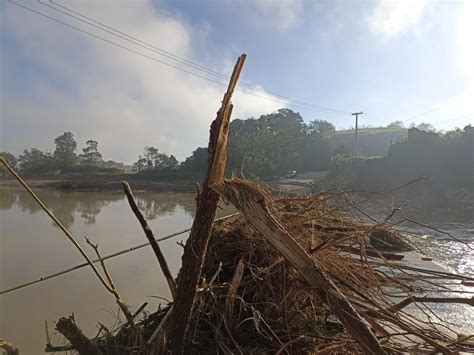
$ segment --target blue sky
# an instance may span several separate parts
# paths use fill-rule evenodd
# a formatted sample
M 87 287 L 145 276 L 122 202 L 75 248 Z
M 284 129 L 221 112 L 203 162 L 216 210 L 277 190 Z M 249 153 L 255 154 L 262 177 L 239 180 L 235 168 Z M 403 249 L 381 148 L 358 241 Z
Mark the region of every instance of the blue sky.
M 85 1 L 43 0 L 45 4 L 64 10 L 58 4 L 93 18 L 154 45 L 222 73 L 229 74 L 236 57 L 244 51 L 248 56 L 242 80 L 271 92 L 321 106 L 349 112 L 363 110 L 360 122 L 366 125 L 385 125 L 397 119 L 409 123 L 429 122 L 444 130 L 473 123 L 474 52 L 473 1 L 440 0 L 308 1 L 301 0 L 207 1 Z M 223 93 L 223 87 L 175 70 L 64 26 L 7 2 L 0 4 L 2 43 L 1 66 L 1 149 L 19 153 L 25 148 L 53 149 L 52 139 L 67 130 L 73 131 L 81 147 L 88 138 L 97 139 L 105 157 L 132 162 L 145 145 L 152 145 L 183 160 L 197 145 L 206 145 L 209 124 L 214 117 Z M 178 66 L 182 65 L 83 23 L 36 1 L 14 0 L 18 3 L 156 59 Z M 238 92 L 234 99 L 234 117 L 245 118 L 267 113 L 284 106 L 291 107 L 292 102 L 276 103 L 271 95 L 259 92 L 257 97 Z M 339 128 L 350 128 L 354 117 L 294 108 L 308 121 L 316 118 L 329 120 Z M 418 115 L 438 107 L 430 114 Z

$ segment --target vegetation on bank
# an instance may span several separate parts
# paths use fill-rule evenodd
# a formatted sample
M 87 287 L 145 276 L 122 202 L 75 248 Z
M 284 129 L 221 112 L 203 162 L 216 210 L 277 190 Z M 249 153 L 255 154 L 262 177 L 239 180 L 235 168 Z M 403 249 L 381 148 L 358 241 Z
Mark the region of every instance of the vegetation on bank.
M 385 127 L 359 127 L 357 145 L 354 138 L 354 130 L 337 130 L 333 124 L 324 120 L 314 120 L 306 124 L 301 115 L 289 109 L 281 109 L 275 112 L 246 120 L 235 119 L 230 123 L 228 159 L 226 169 L 227 177 L 235 172 L 239 176 L 260 180 L 271 180 L 295 170 L 299 173 L 311 171 L 333 170 L 331 177 L 338 186 L 377 188 L 383 182 L 382 189 L 392 184 L 396 185 L 413 176 L 434 176 L 438 188 L 454 185 L 463 187 L 468 184 L 467 172 L 472 165 L 472 134 L 470 128 L 443 133 L 435 133 L 432 125 L 421 123 L 415 127 L 430 139 L 414 141 L 401 121 L 396 121 Z M 55 149 L 52 153 L 33 148 L 25 150 L 17 157 L 9 153 L 0 153 L 12 167 L 28 178 L 53 180 L 51 187 L 77 189 L 102 188 L 118 188 L 110 183 L 122 180 L 162 182 L 164 186 L 155 186 L 156 190 L 170 189 L 170 184 L 192 187 L 204 174 L 207 162 L 207 148 L 199 147 L 181 163 L 172 155 L 167 154 L 152 146 L 146 146 L 136 162 L 132 165 L 103 159 L 98 142 L 91 139 L 86 141 L 84 147 L 79 151 L 77 142 L 71 132 L 66 132 L 54 139 Z M 446 166 L 446 174 L 435 170 L 440 166 Z M 435 162 L 430 157 L 444 159 L 442 164 Z M 460 152 L 464 160 L 459 160 L 456 152 Z M 0 170 L 0 176 L 8 176 L 5 171 Z M 458 146 L 461 141 L 467 141 L 463 146 Z
M 423 183 L 412 186 L 404 191 L 405 197 L 416 193 L 417 200 L 422 200 L 430 204 L 438 202 L 446 206 L 451 201 L 457 205 L 462 204 L 472 204 L 474 200 L 474 128 L 467 125 L 463 130 L 459 129 L 443 134 L 420 130 L 416 128 L 409 129 L 407 139 L 394 143 L 386 156 L 369 159 L 356 159 L 352 161 L 346 161 L 338 165 L 327 179 L 327 187 L 373 190 L 383 190 L 398 186 L 415 178 L 424 177 Z
M 263 179 L 283 174 L 289 170 L 296 170 L 300 172 L 318 170 L 326 170 L 331 167 L 334 156 L 342 151 L 351 151 L 354 131 L 336 131 L 335 126 L 326 120 L 314 120 L 306 124 L 300 114 L 288 109 L 282 109 L 273 113 L 245 120 L 237 119 L 231 121 L 229 139 L 229 156 L 228 173 L 233 171 L 248 177 Z M 26 149 L 18 157 L 6 152 L 0 153 L 11 165 L 25 176 L 36 178 L 56 177 L 60 179 L 77 178 L 93 175 L 107 175 L 124 173 L 134 174 L 136 178 L 173 178 L 190 176 L 201 177 L 207 162 L 207 148 L 199 147 L 180 164 L 174 156 L 162 152 L 154 146 L 146 146 L 133 166 L 110 160 L 105 161 L 100 151 L 98 141 L 90 139 L 86 141 L 84 147 L 80 150 L 72 132 L 66 132 L 54 139 L 55 148 L 54 152 L 45 152 L 35 148 Z M 387 127 L 363 128 L 359 130 L 360 143 L 359 150 L 361 155 L 382 155 L 387 152 L 391 141 L 406 137 L 406 130 L 402 124 L 395 122 Z M 373 141 L 374 134 L 379 138 L 379 142 Z

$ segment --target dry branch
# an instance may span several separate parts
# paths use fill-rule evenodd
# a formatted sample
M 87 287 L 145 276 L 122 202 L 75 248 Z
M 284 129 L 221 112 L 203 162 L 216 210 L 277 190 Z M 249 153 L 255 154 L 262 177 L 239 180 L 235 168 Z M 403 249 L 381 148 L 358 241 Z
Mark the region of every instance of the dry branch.
M 474 297 L 469 298 L 457 297 L 429 297 L 411 296 L 396 304 L 387 309 L 388 312 L 397 312 L 411 304 L 416 302 L 425 303 L 433 303 L 454 304 L 465 304 L 474 307 Z
M 245 263 L 241 259 L 237 265 L 233 278 L 230 283 L 226 301 L 225 302 L 225 315 L 227 319 L 232 320 L 233 316 L 234 301 L 237 293 L 237 289 L 240 284 L 242 277 L 244 269 Z
M 403 259 L 404 255 L 402 254 L 398 254 L 386 252 L 380 252 L 376 250 L 371 250 L 365 249 L 364 253 L 368 256 L 382 259 L 391 260 L 396 260 L 398 261 Z M 347 250 L 352 253 L 355 254 L 359 255 L 361 254 L 360 249 L 354 248 L 356 247 L 348 247 Z M 343 247 L 342 247 L 342 249 L 347 249 Z
M 227 90 L 216 118 L 211 125 L 208 149 L 208 165 L 207 170 L 198 199 L 196 214 L 190 234 L 185 246 L 182 261 L 182 265 L 177 282 L 177 294 L 173 311 L 165 328 L 165 332 L 172 346 L 177 352 L 181 352 L 194 304 L 202 268 L 220 195 L 211 189 L 210 185 L 222 182 L 224 177 L 225 164 L 227 155 L 227 141 L 230 117 L 232 109 L 231 98 L 236 85 L 245 60 L 245 53 L 237 59 Z
M 130 206 L 132 210 L 139 222 L 142 227 L 149 242 L 157 258 L 163 273 L 168 283 L 173 301 L 176 297 L 176 287 L 174 281 L 167 263 L 161 250 L 154 236 L 152 231 L 139 208 L 136 203 L 131 189 L 128 183 L 124 181 L 122 184 Z
M 86 241 L 94 250 L 97 256 L 100 261 L 102 268 L 108 282 L 108 288 L 109 292 L 113 294 L 115 298 L 117 303 L 125 316 L 129 324 L 133 329 L 138 330 L 135 325 L 132 314 L 131 314 L 129 306 L 125 303 L 121 297 L 105 264 L 105 260 L 104 262 L 99 251 L 98 244 L 94 244 L 85 236 Z
M 168 310 L 164 317 L 162 319 L 158 326 L 155 330 L 154 332 L 147 342 L 147 345 L 152 345 L 155 340 L 161 332 L 166 324 L 169 318 L 172 314 L 174 307 L 175 306 L 171 306 Z
M 0 349 L 3 349 L 6 353 L 6 355 L 19 355 L 19 350 L 13 344 L 2 338 L 0 338 Z

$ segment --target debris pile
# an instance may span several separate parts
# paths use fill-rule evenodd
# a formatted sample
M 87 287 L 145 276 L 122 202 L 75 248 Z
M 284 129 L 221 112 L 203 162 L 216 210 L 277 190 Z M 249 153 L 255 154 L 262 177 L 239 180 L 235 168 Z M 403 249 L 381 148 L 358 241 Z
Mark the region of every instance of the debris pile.
M 289 354 L 347 352 L 366 352 L 330 308 L 331 300 L 321 298 L 321 293 L 248 221 L 245 214 L 214 224 L 203 267 L 194 307 L 183 347 L 184 353 L 266 353 Z M 429 270 L 406 270 L 398 262 L 404 255 L 393 253 L 394 245 L 404 245 L 404 235 L 387 224 L 367 224 L 354 219 L 350 205 L 337 198 L 340 193 L 321 193 L 307 197 L 272 200 L 263 189 L 252 183 L 234 179 L 226 183 L 246 184 L 267 198 L 275 218 L 280 221 L 283 228 L 288 230 L 313 263 L 321 269 L 367 323 L 386 353 L 438 351 L 445 353 L 457 351 L 473 351 L 474 347 L 467 336 L 459 336 L 447 327 L 404 311 L 405 307 L 415 301 L 429 313 L 428 302 L 458 302 L 474 306 L 473 298 L 420 297 L 416 295 L 445 291 L 444 279 L 461 281 L 469 278 L 461 275 L 445 274 L 432 275 Z M 103 327 L 92 343 L 97 346 L 98 354 L 137 354 L 166 349 L 166 333 L 153 336 L 173 309 L 170 305 L 152 314 L 142 313 L 142 319 L 135 323 L 138 332 L 126 322 L 116 330 L 109 330 Z M 374 248 L 370 240 L 384 234 L 384 250 Z M 62 324 L 67 320 L 69 328 L 74 319 L 64 318 L 55 326 L 63 333 Z M 61 347 L 50 347 L 49 351 L 59 351 Z M 425 283 L 420 277 L 430 277 Z M 376 239 L 376 245 L 380 246 L 380 240 Z M 326 297 L 337 297 L 331 293 Z
M 362 351 L 359 343 L 350 336 L 342 324 L 307 280 L 247 221 L 245 215 L 233 220 L 219 223 L 213 230 L 203 270 L 202 290 L 194 312 L 187 341 L 188 351 L 205 352 L 211 350 L 226 353 L 330 353 L 336 351 Z M 322 193 L 302 198 L 280 199 L 273 202 L 273 210 L 276 217 L 311 258 L 312 262 L 323 270 L 329 278 L 369 324 L 386 352 L 427 351 L 454 351 L 457 345 L 465 350 L 472 349 L 452 332 L 403 311 L 400 301 L 410 300 L 416 287 L 418 292 L 435 292 L 444 286 L 436 286 L 436 278 L 431 278 L 429 288 L 421 285 L 416 274 L 406 274 L 402 280 L 396 265 L 389 260 L 401 259 L 400 255 L 377 250 L 370 242 L 374 235 L 384 234 L 388 249 L 393 250 L 395 245 L 405 245 L 403 235 L 389 226 L 359 223 L 350 217 L 350 205 L 343 203 L 335 204 L 338 193 Z M 465 298 L 467 303 L 474 307 L 473 299 Z M 450 300 L 439 298 L 439 302 Z M 439 275 L 440 280 L 445 276 Z

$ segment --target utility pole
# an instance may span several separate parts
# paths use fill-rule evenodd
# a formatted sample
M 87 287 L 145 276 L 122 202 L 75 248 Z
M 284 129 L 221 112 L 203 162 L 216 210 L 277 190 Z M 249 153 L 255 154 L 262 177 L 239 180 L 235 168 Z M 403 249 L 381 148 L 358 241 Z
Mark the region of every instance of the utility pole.
M 358 130 L 358 116 L 363 114 L 362 110 L 361 112 L 355 112 L 351 114 L 354 116 L 356 116 L 355 125 L 355 141 L 354 148 L 356 155 L 357 153 L 357 148 Z

